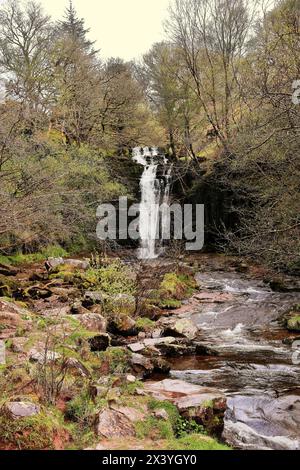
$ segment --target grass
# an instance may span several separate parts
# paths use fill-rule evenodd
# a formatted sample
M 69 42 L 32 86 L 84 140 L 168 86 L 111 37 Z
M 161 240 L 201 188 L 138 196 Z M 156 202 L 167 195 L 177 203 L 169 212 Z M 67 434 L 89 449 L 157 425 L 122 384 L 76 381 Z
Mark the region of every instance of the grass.
M 167 450 L 200 450 L 204 451 L 215 450 L 231 450 L 230 447 L 220 443 L 214 439 L 200 434 L 191 434 L 175 440 L 169 441 L 167 445 Z
M 0 255 L 0 263 L 4 264 L 17 266 L 18 265 L 27 264 L 44 261 L 47 257 L 65 257 L 69 254 L 61 247 L 57 245 L 53 245 L 55 246 L 50 246 L 45 248 L 39 252 L 35 253 L 27 254 L 18 253 L 11 255 Z

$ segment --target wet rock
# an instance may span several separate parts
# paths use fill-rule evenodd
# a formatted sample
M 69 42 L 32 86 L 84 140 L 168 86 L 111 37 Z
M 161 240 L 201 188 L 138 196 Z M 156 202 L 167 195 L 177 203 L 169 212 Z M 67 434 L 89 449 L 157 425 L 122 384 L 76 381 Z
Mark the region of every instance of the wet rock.
M 173 337 L 165 337 L 161 338 L 146 338 L 142 341 L 140 341 L 136 343 L 132 343 L 128 345 L 128 348 L 133 352 L 140 352 L 146 349 L 147 348 L 154 348 L 162 344 L 166 344 L 168 345 L 176 341 L 177 340 Z
M 3 412 L 7 415 L 12 419 L 14 420 L 34 416 L 40 413 L 40 407 L 37 405 L 33 403 L 18 401 L 20 402 L 10 402 L 6 403 L 2 409 L 2 414 Z
M 290 393 L 282 396 L 276 397 L 274 393 L 258 393 L 253 390 L 254 394 L 234 395 L 228 399 L 228 408 L 225 418 L 225 425 L 223 435 L 227 442 L 236 447 L 241 449 L 274 450 L 300 450 L 299 428 L 300 424 L 300 397 L 296 394 Z
M 122 314 L 130 317 L 134 315 L 136 308 L 136 301 L 134 296 L 126 294 L 116 294 L 118 295 L 111 296 L 108 301 L 108 307 L 111 311 L 113 313 L 117 315 L 118 314 Z
M 101 315 L 94 313 L 88 312 L 90 313 L 84 313 L 76 317 L 81 324 L 89 331 L 94 332 L 98 332 L 105 333 L 107 328 L 107 320 Z
M 137 335 L 138 331 L 137 333 L 136 323 L 132 318 L 125 314 L 115 314 L 110 318 L 109 323 L 109 331 L 115 334 L 118 334 L 122 336 L 133 336 Z
M 199 302 L 208 303 L 221 303 L 230 302 L 234 300 L 234 296 L 230 293 L 214 292 L 202 292 L 200 293 L 195 295 L 194 298 L 198 300 Z
M 164 343 L 163 343 L 157 346 L 161 354 L 167 357 L 174 357 L 191 355 L 195 354 L 196 349 L 195 346 L 190 343 L 190 342 L 184 339 L 182 340 L 177 340 L 176 343 L 168 343 L 170 344 Z
M 149 382 L 145 384 L 145 391 L 149 393 L 158 400 L 167 400 L 175 404 L 180 414 L 187 419 L 192 419 L 203 426 L 211 432 L 218 433 L 222 432 L 224 415 L 226 408 L 226 398 L 224 394 L 218 390 L 213 388 L 203 387 L 195 385 L 179 380 L 166 379 L 160 382 Z
M 89 342 L 92 353 L 93 352 L 105 351 L 111 344 L 110 337 L 107 333 L 102 333 L 102 334 L 95 336 L 94 337 L 89 339 Z
M 167 319 L 160 322 L 160 325 L 164 327 L 164 335 L 169 336 L 177 336 L 186 338 L 190 340 L 195 339 L 198 333 L 198 329 L 191 320 L 184 318 L 180 319 Z
M 115 438 L 122 438 L 131 437 L 135 436 L 135 432 L 134 427 L 132 423 L 129 418 L 122 413 L 111 409 L 105 409 L 100 412 L 97 418 L 96 428 L 96 432 L 99 437 L 110 439 Z
M 262 436 L 256 430 L 241 422 L 226 422 L 222 437 L 227 444 L 241 450 L 253 450 L 257 451 L 266 450 L 300 450 L 299 442 L 296 441 L 284 436 Z

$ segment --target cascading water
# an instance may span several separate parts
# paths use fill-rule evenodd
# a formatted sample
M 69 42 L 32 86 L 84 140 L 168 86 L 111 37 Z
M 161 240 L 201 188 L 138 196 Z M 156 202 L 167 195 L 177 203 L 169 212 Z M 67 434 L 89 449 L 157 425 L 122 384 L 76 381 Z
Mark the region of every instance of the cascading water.
M 138 147 L 133 149 L 133 160 L 139 164 L 144 165 L 144 170 L 140 181 L 141 195 L 139 223 L 140 242 L 139 259 L 155 259 L 162 253 L 158 246 L 159 238 L 159 226 L 160 222 L 164 225 L 164 213 L 160 211 L 160 204 L 168 205 L 170 197 L 171 169 L 165 156 L 160 154 L 157 147 L 150 148 L 146 147 L 142 148 Z M 162 175 L 158 178 L 158 167 L 162 164 Z

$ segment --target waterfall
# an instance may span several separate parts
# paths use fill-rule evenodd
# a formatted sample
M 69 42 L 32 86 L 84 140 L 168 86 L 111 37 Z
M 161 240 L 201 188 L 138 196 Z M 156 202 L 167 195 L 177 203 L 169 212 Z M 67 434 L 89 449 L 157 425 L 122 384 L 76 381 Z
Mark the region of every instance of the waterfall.
M 144 170 L 140 181 L 141 195 L 141 201 L 139 207 L 140 216 L 139 217 L 139 224 L 140 242 L 139 259 L 153 259 L 158 257 L 162 253 L 161 241 L 159 235 L 160 222 L 163 227 L 164 221 L 164 213 L 160 211 L 160 204 L 169 204 L 170 195 L 171 173 L 171 169 L 165 156 L 160 154 L 157 147 L 150 148 L 146 147 L 142 148 L 138 147 L 133 149 L 133 160 L 139 164 L 144 165 Z M 160 178 L 158 175 L 158 168 L 162 165 L 162 171 Z

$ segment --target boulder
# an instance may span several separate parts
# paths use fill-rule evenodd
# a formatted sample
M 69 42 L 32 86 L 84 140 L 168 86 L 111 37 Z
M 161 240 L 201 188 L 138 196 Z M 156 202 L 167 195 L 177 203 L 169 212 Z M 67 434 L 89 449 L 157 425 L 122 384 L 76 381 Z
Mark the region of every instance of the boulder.
M 79 315 L 76 317 L 78 320 L 88 331 L 95 332 L 105 333 L 107 328 L 107 320 L 101 315 L 94 313 L 89 312 Z
M 65 265 L 74 267 L 78 269 L 87 270 L 90 266 L 90 261 L 87 259 L 80 260 L 76 259 L 65 259 L 64 262 Z
M 191 320 L 185 318 L 180 319 L 167 319 L 158 323 L 164 327 L 164 334 L 167 336 L 174 336 L 186 338 L 190 340 L 195 339 L 198 333 L 198 329 Z
M 97 335 L 89 339 L 89 342 L 92 353 L 93 352 L 105 351 L 107 348 L 111 346 L 110 336 L 106 333 L 102 333 L 102 334 Z
M 111 405 L 111 409 L 115 411 L 124 415 L 131 423 L 135 423 L 141 421 L 145 418 L 146 412 L 146 408 L 144 411 L 128 406 L 115 405 Z
M 135 437 L 135 432 L 134 427 L 132 423 L 129 418 L 122 413 L 111 409 L 103 409 L 98 415 L 96 421 L 96 432 L 98 436 L 107 439 L 118 438 Z
M 169 416 L 166 410 L 162 408 L 163 409 L 158 409 L 153 412 L 154 417 L 158 419 L 161 419 L 168 422 Z
M 137 375 L 141 377 L 145 377 L 149 376 L 153 372 L 154 368 L 153 364 L 149 358 L 142 356 L 144 355 L 134 353 L 131 357 L 129 362 L 133 370 Z
M 36 362 L 42 365 L 42 364 L 54 362 L 61 358 L 60 354 L 50 350 L 48 351 L 44 351 L 34 348 L 32 348 L 29 352 L 29 360 L 32 362 Z
M 71 266 L 78 269 L 81 269 L 85 270 L 89 268 L 90 264 L 89 260 L 85 259 L 84 260 L 70 259 L 65 259 L 60 257 L 58 258 L 49 258 L 48 257 L 47 264 L 51 270 L 52 270 L 62 265 Z
M 170 344 L 176 342 L 176 338 L 172 337 L 164 337 L 162 338 L 146 338 L 138 342 L 134 343 L 128 344 L 128 348 L 133 352 L 140 352 L 146 349 L 147 348 L 155 348 L 163 344 L 169 345 Z
M 134 296 L 126 294 L 116 294 L 118 295 L 111 296 L 108 300 L 108 308 L 110 309 L 111 313 L 127 315 L 128 316 L 133 316 L 135 312 L 136 308 L 136 301 Z
M 2 414 L 4 410 L 5 415 L 6 414 L 12 419 L 17 419 L 29 417 L 36 415 L 40 413 L 40 409 L 39 405 L 33 403 L 27 402 L 17 401 L 19 402 L 7 402 L 2 409 Z
M 136 323 L 133 318 L 125 314 L 115 314 L 110 318 L 109 325 L 109 329 L 112 333 L 121 335 L 122 336 L 135 336 L 138 332 L 137 333 Z
M 151 382 L 145 383 L 145 391 L 158 400 L 166 400 L 170 401 L 175 405 L 182 416 L 187 419 L 192 419 L 203 426 L 211 432 L 219 434 L 222 430 L 224 421 L 224 414 L 226 410 L 226 398 L 223 393 L 216 389 L 194 385 L 184 381 L 178 380 L 166 379 L 159 382 Z
M 84 298 L 82 303 L 84 307 L 88 308 L 96 304 L 102 305 L 104 302 L 104 297 L 102 292 L 100 291 L 86 291 L 84 295 Z

